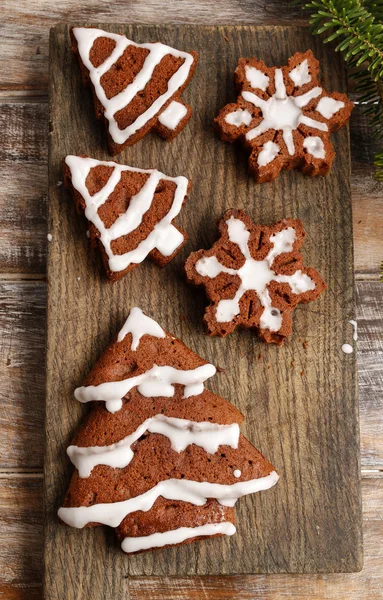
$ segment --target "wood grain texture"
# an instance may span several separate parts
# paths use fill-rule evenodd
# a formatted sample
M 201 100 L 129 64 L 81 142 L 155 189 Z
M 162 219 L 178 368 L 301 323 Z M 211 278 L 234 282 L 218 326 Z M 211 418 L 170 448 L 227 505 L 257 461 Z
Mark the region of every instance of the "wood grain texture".
M 44 436 L 43 419 L 45 392 L 44 386 L 45 374 L 41 368 L 41 359 L 45 351 L 45 320 L 46 286 L 44 282 L 23 282 L 0 282 L 0 318 L 2 335 L 0 346 L 0 388 L 1 392 L 0 423 L 4 434 L 0 438 L 0 468 L 8 470 L 39 469 L 43 468 L 43 440 Z M 383 469 L 383 398 L 381 393 L 383 382 L 383 285 L 379 282 L 357 282 L 356 289 L 358 332 L 358 362 L 362 468 Z M 347 341 L 351 341 L 351 325 L 347 332 Z M 32 446 L 35 452 L 30 452 Z
M 143 167 L 156 166 L 168 174 L 186 173 L 194 182 L 193 194 L 180 219 L 180 227 L 187 225 L 191 240 L 186 251 L 162 272 L 148 262 L 114 286 L 106 285 L 97 259 L 88 252 L 83 221 L 77 216 L 65 191 L 57 187 L 63 155 L 84 152 L 99 158 L 106 157 L 102 135 L 92 116 L 89 96 L 84 94 L 68 48 L 67 30 L 60 26 L 52 32 L 52 83 L 49 192 L 49 227 L 54 239 L 48 250 L 48 347 L 46 487 L 46 597 L 56 597 L 58 582 L 65 579 L 65 598 L 75 597 L 71 583 L 78 574 L 66 549 L 74 547 L 88 564 L 82 578 L 82 593 L 90 598 L 113 594 L 119 598 L 126 590 L 126 582 L 115 574 L 169 574 L 355 570 L 361 567 L 358 424 L 356 406 L 355 355 L 345 357 L 340 349 L 348 334 L 347 319 L 354 315 L 351 209 L 349 179 L 348 131 L 344 129 L 333 138 L 338 154 L 331 176 L 324 180 L 305 178 L 298 173 L 285 173 L 269 186 L 258 186 L 247 176 L 244 157 L 215 137 L 209 124 L 219 108 L 233 97 L 232 75 L 239 55 L 261 54 L 270 64 L 282 63 L 295 51 L 312 47 L 328 77 L 328 89 L 346 90 L 344 70 L 338 57 L 327 54 L 318 40 L 311 39 L 307 30 L 264 28 L 125 27 L 114 25 L 113 30 L 124 31 L 135 40 L 158 39 L 177 47 L 203 50 L 196 81 L 188 89 L 186 99 L 194 106 L 194 118 L 184 134 L 167 146 L 152 135 L 119 156 L 119 161 Z M 241 500 L 237 510 L 239 528 L 234 540 L 209 540 L 207 543 L 128 558 L 123 556 L 106 529 L 80 532 L 57 526 L 56 510 L 64 494 L 70 471 L 64 453 L 81 413 L 71 393 L 122 322 L 132 304 L 138 304 L 204 357 L 211 358 L 226 371 L 212 382 L 212 388 L 235 403 L 247 416 L 243 431 L 282 472 L 281 483 L 267 494 Z M 215 221 L 231 205 L 246 208 L 256 222 L 269 223 L 284 216 L 301 216 L 307 229 L 306 263 L 317 267 L 331 286 L 329 292 L 316 304 L 298 311 L 294 338 L 282 349 L 264 347 L 251 333 L 239 332 L 226 340 L 209 339 L 202 335 L 203 295 L 185 285 L 180 263 L 191 249 L 209 246 L 217 235 Z M 94 578 L 101 583 L 96 595 L 87 587 Z M 248 548 L 256 527 L 258 540 Z M 318 368 L 318 356 L 324 356 L 325 364 Z M 92 561 L 94 547 L 98 549 L 97 561 Z M 57 580 L 57 564 L 64 571 Z M 308 339 L 308 350 L 304 350 L 302 341 Z
M 43 417 L 45 374 L 45 345 L 46 341 L 45 312 L 46 291 L 44 283 L 24 282 L 1 282 L 0 287 L 0 316 L 1 328 L 0 349 L 0 422 L 2 435 L 0 437 L 0 468 L 41 468 L 43 463 L 44 435 L 44 422 Z
M 138 2 L 131 0 L 116 0 L 101 5 L 93 0 L 82 0 L 80 4 L 75 0 L 65 0 L 65 2 L 53 3 L 48 0 L 21 0 L 16 3 L 12 0 L 4 0 L 0 5 L 0 32 L 2 43 L 2 61 L 0 65 L 0 89 L 45 89 L 48 83 L 48 42 L 49 28 L 60 22 L 82 23 L 96 18 L 105 23 L 134 23 L 153 24 L 160 23 L 243 24 L 271 24 L 306 23 L 301 9 L 292 7 L 288 0 L 243 0 L 223 0 L 212 6 L 204 0 L 178 0 L 174 2 L 164 2 L 160 0 L 152 0 L 148 2 Z
M 131 578 L 129 584 L 129 600 L 247 600 L 281 600 L 287 598 L 302 600 L 380 600 L 383 583 L 383 573 L 380 567 L 383 559 L 383 523 L 382 516 L 383 494 L 383 478 L 362 478 L 364 542 L 364 567 L 361 573 L 349 574 L 307 575 L 293 576 L 284 574 L 228 577 L 161 578 Z M 7 600 L 41 600 L 42 559 L 43 547 L 41 531 L 43 491 L 42 479 L 30 478 L 22 479 L 14 477 L 0 479 L 0 531 L 7 544 L 0 556 L 0 598 Z
M 19 273 L 23 275 L 45 274 L 46 266 L 47 231 L 46 218 L 47 152 L 48 108 L 45 97 L 26 102 L 23 96 L 10 102 L 0 103 L 0 124 L 3 142 L 0 152 L 0 273 Z M 352 160 L 352 171 L 351 188 L 353 205 L 354 259 L 355 274 L 359 278 L 366 277 L 379 278 L 379 268 L 383 255 L 383 242 L 381 232 L 383 228 L 383 183 L 376 181 L 372 164 L 375 149 L 372 143 L 368 121 L 360 106 L 356 106 L 350 120 Z
M 47 107 L 44 103 L 24 104 L 0 104 L 0 127 L 2 134 L 2 141 L 0 152 L 0 272 L 5 273 L 21 272 L 26 274 L 45 273 L 46 265 L 46 206 L 47 184 L 47 134 L 48 130 Z

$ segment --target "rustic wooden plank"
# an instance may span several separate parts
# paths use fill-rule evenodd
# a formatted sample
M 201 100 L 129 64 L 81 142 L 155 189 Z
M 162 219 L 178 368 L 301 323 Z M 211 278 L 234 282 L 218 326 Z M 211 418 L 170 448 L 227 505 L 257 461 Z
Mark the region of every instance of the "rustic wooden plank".
M 383 457 L 383 333 L 383 282 L 365 282 L 357 285 L 357 313 L 359 332 L 358 348 L 359 364 L 359 383 L 361 430 L 361 450 L 363 458 L 363 465 L 378 465 L 382 469 Z
M 211 224 L 232 203 L 246 208 L 258 222 L 271 222 L 286 215 L 303 217 L 308 234 L 305 259 L 319 269 L 330 284 L 330 292 L 312 308 L 299 311 L 294 327 L 310 343 L 305 351 L 298 335 L 284 348 L 264 348 L 252 334 L 239 333 L 223 341 L 203 337 L 201 323 L 203 295 L 192 292 L 183 281 L 179 266 L 187 251 L 163 272 L 146 263 L 115 286 L 107 286 L 91 263 L 82 222 L 66 199 L 65 191 L 57 188 L 63 154 L 80 151 L 106 159 L 98 125 L 91 116 L 90 98 L 84 96 L 67 42 L 67 30 L 57 27 L 52 38 L 52 80 L 49 227 L 55 239 L 49 247 L 48 316 L 47 452 L 45 457 L 47 546 L 45 555 L 47 595 L 57 594 L 56 566 L 60 561 L 67 599 L 72 596 L 71 583 L 75 575 L 66 548 L 74 546 L 87 564 L 82 593 L 92 597 L 89 581 L 98 581 L 103 594 L 122 594 L 127 586 L 115 573 L 156 574 L 353 570 L 360 568 L 361 553 L 358 478 L 360 472 L 356 404 L 355 356 L 346 356 L 340 351 L 349 327 L 346 319 L 354 315 L 348 139 L 346 128 L 333 137 L 339 154 L 330 176 L 323 181 L 288 172 L 274 183 L 260 188 L 248 177 L 243 157 L 236 158 L 235 149 L 220 142 L 207 126 L 217 109 L 233 97 L 232 75 L 239 55 L 262 54 L 270 64 L 283 62 L 294 51 L 312 46 L 328 75 L 328 88 L 346 89 L 344 68 L 340 58 L 328 53 L 319 40 L 310 38 L 307 30 L 267 28 L 186 28 L 113 26 L 116 31 L 125 31 L 134 39 L 159 38 L 174 46 L 203 49 L 198 74 L 198 86 L 189 86 L 188 95 L 197 115 L 182 135 L 166 148 L 152 135 L 121 155 L 120 161 L 148 167 L 147 156 L 165 172 L 175 173 L 174 155 L 177 159 L 176 172 L 184 172 L 192 178 L 199 211 L 191 199 L 179 222 L 192 234 L 189 249 L 208 245 L 217 235 Z M 284 473 L 276 492 L 243 501 L 238 508 L 239 536 L 219 543 L 220 563 L 210 560 L 207 553 L 217 551 L 208 543 L 125 559 L 104 530 L 78 532 L 58 527 L 56 511 L 70 475 L 64 449 L 78 421 L 80 409 L 73 404 L 72 391 L 125 316 L 129 304 L 138 303 L 203 356 L 212 356 L 228 373 L 213 383 L 214 390 L 234 400 L 247 416 L 244 431 Z M 245 532 L 258 531 L 257 544 L 243 552 Z M 257 403 L 248 402 L 249 381 Z M 262 349 L 265 357 L 261 364 L 253 359 Z M 97 544 L 97 561 L 89 549 Z M 92 298 L 92 311 L 87 307 L 86 298 Z M 258 513 L 257 525 L 253 522 L 255 506 Z M 291 368 L 292 355 L 297 367 Z M 324 535 L 317 536 L 317 525 Z M 341 475 L 344 486 L 337 485 Z M 96 565 L 103 564 L 102 574 Z M 180 314 L 186 317 L 180 325 Z
M 45 313 L 46 291 L 44 283 L 26 282 L 1 282 L 0 287 L 0 317 L 1 325 L 0 348 L 0 387 L 1 391 L 0 420 L 2 434 L 0 438 L 0 468 L 41 468 L 43 463 L 43 426 L 44 422 L 43 415 L 45 379 L 44 365 L 45 357 Z
M 302 600 L 380 600 L 383 583 L 381 564 L 383 557 L 383 523 L 382 516 L 383 494 L 383 477 L 362 478 L 363 514 L 365 557 L 363 571 L 355 574 L 303 575 L 293 577 L 288 575 L 226 577 L 168 578 L 131 578 L 129 588 L 131 600 L 226 600 L 253 600 L 257 598 L 264 600 L 276 600 L 287 597 Z M 43 498 L 42 479 L 12 476 L 0 479 L 0 528 L 3 542 L 0 547 L 0 596 L 6 600 L 40 600 L 42 596 L 41 586 L 42 572 L 42 504 Z
M 43 514 L 42 505 L 42 476 L 18 477 L 14 475 L 8 477 L 1 473 L 0 478 L 0 532 L 2 541 L 0 555 L 0 597 L 2 597 L 2 586 L 16 586 L 20 584 L 28 588 L 40 583 L 42 571 L 41 565 L 42 561 Z M 4 598 L 8 599 L 8 595 L 3 594 Z
M 380 266 L 383 259 L 383 182 L 378 182 L 374 176 L 373 160 L 378 146 L 371 134 L 371 129 L 369 121 L 363 111 L 361 106 L 355 106 L 350 124 L 350 128 L 352 159 L 352 180 L 351 184 L 353 207 L 353 222 L 355 265 L 356 273 L 372 274 L 380 272 Z
M 116 0 L 103 6 L 95 5 L 93 0 L 83 0 L 80 4 L 75 0 L 67 0 L 53 5 L 47 0 L 21 0 L 16 3 L 11 0 L 6 0 L 0 4 L 0 23 L 1 43 L 0 89 L 45 89 L 48 84 L 48 40 L 49 28 L 59 23 L 71 22 L 79 24 L 97 19 L 107 23 L 121 22 L 151 24 L 163 23 L 240 24 L 306 24 L 306 18 L 300 8 L 294 8 L 288 0 L 269 0 L 266 5 L 264 0 L 245 0 L 240 2 L 231 0 L 222 0 L 211 8 L 204 0 L 181 1 L 164 3 L 160 0 L 151 0 L 147 2 L 126 2 L 126 0 Z
M 48 128 L 47 105 L 40 103 L 8 104 L 0 104 L 0 128 L 2 132 L 2 142 L 0 150 L 0 261 L 2 273 L 45 273 L 47 240 L 46 235 L 47 145 L 47 132 Z
M 46 265 L 47 230 L 45 217 L 47 176 L 46 164 L 47 158 L 47 138 L 48 108 L 46 103 L 37 102 L 32 97 L 32 101 L 0 103 L 0 125 L 3 143 L 0 149 L 0 170 L 1 174 L 0 205 L 0 273 L 26 274 L 45 273 Z M 352 178 L 351 183 L 353 206 L 353 222 L 355 253 L 354 261 L 356 276 L 366 275 L 377 278 L 383 254 L 383 245 L 381 233 L 383 229 L 383 183 L 375 181 L 372 163 L 375 149 L 371 136 L 367 118 L 363 114 L 360 106 L 356 106 L 351 119 Z

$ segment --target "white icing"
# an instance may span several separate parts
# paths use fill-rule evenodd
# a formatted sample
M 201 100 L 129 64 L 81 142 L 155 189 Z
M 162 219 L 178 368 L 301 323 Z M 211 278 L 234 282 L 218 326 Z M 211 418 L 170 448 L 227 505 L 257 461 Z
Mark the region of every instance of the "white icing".
M 269 84 L 269 77 L 257 68 L 247 65 L 246 64 L 245 69 L 246 77 L 250 84 L 254 89 L 260 89 L 265 92 Z
M 51 233 L 48 233 L 47 235 L 47 239 L 50 243 L 52 241 L 53 237 Z
M 90 236 L 90 231 L 88 230 L 87 229 L 86 234 L 86 235 L 89 240 Z
M 303 143 L 303 147 L 307 150 L 307 152 L 316 158 L 321 159 L 325 159 L 325 150 L 323 141 L 320 137 L 316 136 L 309 136 L 304 139 Z
M 118 335 L 117 341 L 121 342 L 129 332 L 132 336 L 131 350 L 136 351 L 138 347 L 141 337 L 145 335 L 149 335 L 158 338 L 165 338 L 166 334 L 165 332 L 158 323 L 146 315 L 137 307 L 133 307 L 124 325 Z
M 239 269 L 228 268 L 220 263 L 215 256 L 202 258 L 195 265 L 197 272 L 204 277 L 214 278 L 221 272 L 237 275 L 241 281 L 239 288 L 232 299 L 219 300 L 216 311 L 216 318 L 218 322 L 229 322 L 240 313 L 240 300 L 245 293 L 250 290 L 255 290 L 264 309 L 260 319 L 260 328 L 276 332 L 282 327 L 282 315 L 279 309 L 272 306 L 272 301 L 268 291 L 268 286 L 272 280 L 288 284 L 294 294 L 298 294 L 315 289 L 315 282 L 307 275 L 298 270 L 292 275 L 277 275 L 271 268 L 276 256 L 292 251 L 295 239 L 295 230 L 290 227 L 270 236 L 270 241 L 273 246 L 264 260 L 258 261 L 254 260 L 250 254 L 249 243 L 250 233 L 242 221 L 231 216 L 227 222 L 229 239 L 238 245 L 245 259 L 244 265 Z
M 281 69 L 275 69 L 275 86 L 276 90 L 272 97 L 266 100 L 249 91 L 243 91 L 242 96 L 246 101 L 252 104 L 261 110 L 263 119 L 259 125 L 247 132 L 246 137 L 249 141 L 261 135 L 269 130 L 281 130 L 285 144 L 290 155 L 293 155 L 295 151 L 292 132 L 302 123 L 319 130 L 328 131 L 327 125 L 305 116 L 302 109 L 309 104 L 311 100 L 318 97 L 322 92 L 322 88 L 315 87 L 306 93 L 299 96 L 287 96 L 286 88 L 283 78 L 283 73 Z
M 179 453 L 185 450 L 187 446 L 194 444 L 201 447 L 209 454 L 215 454 L 220 446 L 225 445 L 237 449 L 240 431 L 237 423 L 226 425 L 222 425 L 210 422 L 197 422 L 158 414 L 145 420 L 135 431 L 118 442 L 107 446 L 81 447 L 72 445 L 68 447 L 67 453 L 71 461 L 78 470 L 81 478 L 89 477 L 93 468 L 98 465 L 105 465 L 115 468 L 126 468 L 134 457 L 134 452 L 131 447 L 146 431 L 150 433 L 157 433 L 165 436 L 170 440 L 172 449 Z
M 170 397 L 174 396 L 175 390 L 173 384 L 181 384 L 185 386 L 183 398 L 201 394 L 204 388 L 204 381 L 215 374 L 216 368 L 210 364 L 203 365 L 194 369 L 186 370 L 176 369 L 170 366 L 158 366 L 154 364 L 152 368 L 142 374 L 119 381 L 111 381 L 102 383 L 96 386 L 85 386 L 77 388 L 74 394 L 76 399 L 82 403 L 86 403 L 92 401 L 104 401 L 108 411 L 113 413 L 118 411 L 122 405 L 122 400 L 132 389 L 136 387 L 141 395 L 147 397 Z
M 357 322 L 354 320 L 349 320 L 348 322 L 352 325 L 353 329 L 353 340 L 356 341 L 358 340 L 357 326 Z
M 335 113 L 336 113 L 345 106 L 344 102 L 336 100 L 330 97 L 322 97 L 319 102 L 315 110 L 320 113 L 323 117 L 327 119 L 331 119 Z
M 172 101 L 166 109 L 159 115 L 158 119 L 161 124 L 170 130 L 175 130 L 178 126 L 187 113 L 187 108 L 181 103 L 176 101 Z
M 233 472 L 234 477 L 239 478 L 241 475 L 241 470 L 237 469 Z
M 151 119 L 156 116 L 169 99 L 183 86 L 187 79 L 194 59 L 190 53 L 180 51 L 158 42 L 154 43 L 137 44 L 127 39 L 124 35 L 120 35 L 93 28 L 84 28 L 74 27 L 73 33 L 77 41 L 79 54 L 84 65 L 88 70 L 90 79 L 94 87 L 96 96 L 104 108 L 104 115 L 109 124 L 109 132 L 115 143 L 120 144 L 124 143 Z M 166 92 L 159 96 L 144 113 L 139 116 L 135 121 L 124 129 L 120 129 L 115 119 L 115 114 L 132 102 L 138 92 L 143 90 L 152 77 L 155 68 L 166 55 L 171 55 L 175 57 L 184 59 L 183 63 L 168 81 Z M 108 99 L 100 81 L 103 75 L 108 72 L 124 53 L 128 46 L 133 46 L 150 50 L 140 71 L 125 89 L 113 97 Z M 117 43 L 110 56 L 99 67 L 94 67 L 90 60 L 90 53 L 95 40 L 101 37 L 112 39 Z
M 280 476 L 273 470 L 269 475 L 256 479 L 238 482 L 230 485 L 206 482 L 200 482 L 184 479 L 171 479 L 163 480 L 146 492 L 136 497 L 119 502 L 98 504 L 78 507 L 61 507 L 58 512 L 59 518 L 72 527 L 81 528 L 90 523 L 97 523 L 107 525 L 115 528 L 119 526 L 123 519 L 128 515 L 139 510 L 146 512 L 152 507 L 157 498 L 161 496 L 166 499 L 187 502 L 199 506 L 204 505 L 208 498 L 215 498 L 223 506 L 234 506 L 237 500 L 242 496 L 271 488 L 278 480 Z
M 275 143 L 271 141 L 267 141 L 264 145 L 261 151 L 258 155 L 257 160 L 259 166 L 261 167 L 265 166 L 274 160 L 278 154 L 280 150 L 279 146 Z
M 110 271 L 116 272 L 124 270 L 132 263 L 137 264 L 143 261 L 155 247 L 165 256 L 170 256 L 183 241 L 183 235 L 170 223 L 180 212 L 188 187 L 188 180 L 182 176 L 171 178 L 156 170 L 144 170 L 122 165 L 109 161 L 102 161 L 70 155 L 66 157 L 65 161 L 71 172 L 72 185 L 81 195 L 86 205 L 85 212 L 86 218 L 95 225 L 100 234 L 100 238 L 108 258 Z M 176 189 L 172 205 L 169 211 L 155 226 L 146 238 L 138 244 L 136 248 L 121 255 L 114 254 L 110 246 L 113 241 L 134 231 L 141 223 L 144 215 L 151 207 L 155 191 L 160 180 L 167 180 L 176 183 Z M 148 179 L 136 195 L 131 198 L 127 211 L 118 217 L 111 227 L 106 228 L 98 213 L 99 208 L 106 202 L 117 186 L 124 171 L 136 172 L 149 174 Z M 113 171 L 104 187 L 98 192 L 91 196 L 86 186 L 86 180 L 91 169 L 100 165 L 114 168 Z
M 172 545 L 181 543 L 188 539 L 201 536 L 211 536 L 219 534 L 231 535 L 235 534 L 236 530 L 235 526 L 229 522 L 220 522 L 222 523 L 207 524 L 195 527 L 182 527 L 177 529 L 164 532 L 159 532 L 146 536 L 125 538 L 121 545 L 122 551 L 129 553 L 145 550 L 155 547 L 162 547 L 166 545 Z
M 238 109 L 228 114 L 225 117 L 225 121 L 231 125 L 238 127 L 244 125 L 248 126 L 251 123 L 252 117 L 251 113 L 247 109 L 243 110 L 242 109 Z
M 353 349 L 351 345 L 349 344 L 343 344 L 342 346 L 342 350 L 345 354 L 349 354 L 353 353 Z
M 309 71 L 308 62 L 306 58 L 304 61 L 292 70 L 290 71 L 289 76 L 292 81 L 293 81 L 295 86 L 299 87 L 310 82 L 311 78 Z

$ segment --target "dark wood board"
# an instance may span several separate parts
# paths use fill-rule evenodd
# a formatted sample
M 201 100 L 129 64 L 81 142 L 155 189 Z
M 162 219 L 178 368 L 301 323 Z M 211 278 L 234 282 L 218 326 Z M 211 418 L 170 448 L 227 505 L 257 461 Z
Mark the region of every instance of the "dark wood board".
M 122 33 L 137 41 L 159 40 L 182 49 L 197 49 L 202 55 L 196 75 L 183 97 L 193 105 L 194 117 L 185 130 L 169 145 L 152 134 L 117 157 L 118 162 L 144 168 L 155 167 L 170 175 L 184 174 L 193 180 L 193 192 L 177 223 L 191 234 L 189 244 L 164 271 L 147 261 L 117 284 L 107 284 L 99 259 L 89 251 L 85 220 L 76 214 L 70 195 L 60 186 L 62 158 L 69 153 L 84 153 L 100 159 L 108 159 L 103 132 L 95 120 L 90 96 L 81 86 L 78 68 L 70 52 L 67 27 L 61 25 L 51 30 L 50 57 L 49 231 L 54 236 L 48 251 L 48 332 L 45 482 L 45 592 L 47 598 L 127 598 L 129 575 L 170 575 L 357 571 L 362 565 L 359 433 L 355 354 L 344 355 L 340 346 L 351 339 L 350 320 L 355 309 L 350 178 L 349 136 L 346 127 L 332 137 L 337 154 L 330 177 L 312 179 L 295 172 L 284 172 L 275 182 L 258 186 L 246 173 L 246 157 L 239 149 L 219 141 L 210 125 L 219 108 L 235 98 L 232 77 L 239 56 L 259 56 L 270 64 L 283 64 L 294 51 L 312 48 L 321 63 L 328 90 L 346 91 L 345 73 L 340 58 L 310 36 L 306 28 L 107 25 L 103 28 Z M 131 306 L 139 306 L 206 359 L 225 370 L 209 382 L 209 387 L 238 406 L 247 417 L 241 431 L 276 465 L 282 477 L 273 490 L 241 499 L 236 507 L 238 534 L 229 539 L 215 539 L 197 544 L 129 557 L 123 554 L 114 539 L 114 532 L 105 528 L 78 531 L 58 525 L 56 513 L 64 496 L 72 468 L 64 453 L 83 411 L 72 394 L 123 322 Z M 265 346 L 251 332 L 240 330 L 224 340 L 205 336 L 201 325 L 205 302 L 204 292 L 187 286 L 181 265 L 191 250 L 209 246 L 217 237 L 216 222 L 226 207 L 245 208 L 257 223 L 270 223 L 283 217 L 300 217 L 308 231 L 303 254 L 307 263 L 319 270 L 330 286 L 319 301 L 296 310 L 293 337 L 281 348 Z

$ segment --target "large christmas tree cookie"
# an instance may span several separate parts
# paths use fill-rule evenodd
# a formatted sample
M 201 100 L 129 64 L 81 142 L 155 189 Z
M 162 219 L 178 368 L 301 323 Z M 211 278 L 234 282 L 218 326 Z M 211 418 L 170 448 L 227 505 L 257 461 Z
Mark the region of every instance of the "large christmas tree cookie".
M 184 176 L 170 177 L 156 170 L 143 170 L 111 162 L 100 161 L 90 158 L 69 155 L 65 158 L 63 168 L 65 185 L 72 190 L 78 211 L 84 212 L 89 224 L 89 233 L 92 244 L 100 249 L 108 278 L 114 282 L 137 266 L 148 256 L 160 266 L 164 266 L 170 262 L 187 241 L 187 234 L 172 224 L 179 213 L 190 189 L 190 183 Z
M 91 410 L 67 451 L 75 469 L 64 503 L 58 514 L 63 523 L 79 528 L 104 524 L 115 528 L 123 550 L 128 553 L 140 552 L 149 549 L 185 543 L 212 536 L 235 534 L 234 505 L 240 497 L 272 487 L 279 478 L 273 467 L 239 431 L 243 416 L 233 405 L 204 388 L 204 383 L 217 370 L 185 346 L 137 308 L 133 308 L 123 328 L 87 377 L 83 385 L 74 392 L 80 402 L 92 402 Z
M 203 285 L 211 303 L 205 314 L 204 321 L 209 335 L 226 336 L 239 326 L 257 329 L 259 335 L 265 342 L 281 344 L 292 331 L 292 317 L 294 309 L 299 302 L 307 303 L 317 298 L 327 286 L 316 270 L 303 266 L 303 260 L 299 250 L 303 243 L 305 234 L 301 220 L 285 219 L 272 226 L 255 226 L 247 215 L 239 210 L 228 210 L 219 224 L 220 238 L 210 250 L 202 250 L 192 253 L 187 260 L 185 266 L 188 281 L 196 285 Z
M 167 140 L 173 139 L 185 126 L 192 114 L 191 107 L 182 102 L 181 95 L 193 75 L 198 58 L 198 53 L 181 51 L 158 42 L 138 44 L 121 35 L 93 28 L 74 27 L 71 31 L 72 50 L 78 56 L 84 83 L 92 87 L 97 118 L 104 121 L 107 129 L 110 153 L 114 155 L 120 152 L 127 146 L 134 144 L 152 129 Z
M 303 173 L 311 176 L 328 174 L 334 157 L 334 152 L 329 135 L 347 123 L 354 104 L 343 94 L 335 92 L 329 94 L 318 82 L 319 64 L 311 50 L 304 53 L 297 53 L 289 59 L 287 66 L 281 67 L 267 67 L 264 62 L 253 58 L 249 59 L 241 58 L 235 72 L 235 82 L 239 95 L 236 103 L 226 105 L 215 119 L 214 123 L 223 140 L 230 142 L 241 140 L 250 153 L 249 162 L 249 170 L 258 182 L 270 181 L 277 177 L 281 169 L 299 168 Z

